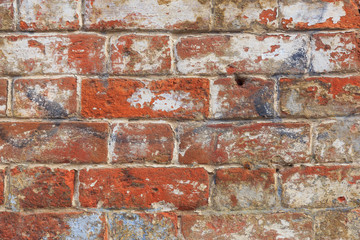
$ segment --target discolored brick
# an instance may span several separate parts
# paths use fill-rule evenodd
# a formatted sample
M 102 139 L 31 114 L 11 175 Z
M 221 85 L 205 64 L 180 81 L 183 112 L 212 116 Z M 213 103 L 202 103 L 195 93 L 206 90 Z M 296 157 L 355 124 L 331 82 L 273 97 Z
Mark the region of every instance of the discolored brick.
M 196 215 L 185 215 L 181 217 L 181 228 L 185 239 L 195 239 L 210 240 L 215 239 L 219 240 L 238 239 L 256 240 L 261 239 L 275 240 L 276 239 L 304 239 L 308 240 L 312 239 L 313 232 L 312 225 L 312 219 L 304 213 L 271 213 L 270 214 L 246 215 L 208 215 L 204 216 Z
M 0 78 L 0 116 L 6 116 L 7 104 L 7 100 L 8 96 L 7 91 L 8 93 L 8 80 L 4 78 Z
M 148 209 L 162 210 L 167 209 L 192 210 L 207 205 L 209 193 L 209 181 L 207 173 L 204 169 L 200 168 L 139 168 L 105 169 L 97 169 L 81 170 L 79 178 L 80 180 L 79 198 L 80 202 L 83 207 L 113 208 Z
M 119 36 L 112 37 L 110 41 L 111 47 L 111 58 L 112 74 L 166 74 L 170 72 L 171 65 L 170 46 L 170 41 L 169 36 L 159 35 L 139 35 L 134 34 L 117 37 Z
M 138 213 L 114 213 L 110 215 L 109 224 L 110 222 L 110 234 L 111 238 L 116 239 L 141 239 L 156 240 L 160 239 L 173 240 L 179 239 L 175 236 L 177 236 L 177 218 L 176 214 L 172 213 L 158 213 L 154 214 Z
M 76 30 L 80 28 L 79 22 L 79 18 L 81 6 L 81 0 L 19 0 L 19 15 L 20 27 L 22 30 L 33 31 L 60 30 Z
M 320 73 L 341 72 L 346 71 L 356 71 L 360 68 L 360 64 L 359 43 L 357 34 L 353 32 L 339 32 L 337 33 L 323 33 L 313 34 L 310 45 L 311 45 L 311 61 L 310 70 L 311 72 Z
M 65 77 L 61 78 L 46 78 L 36 79 L 30 78 L 16 79 L 13 84 L 13 113 L 15 117 L 28 118 L 67 118 L 75 115 L 77 110 L 76 78 L 72 77 Z
M 26 214 L 6 212 L 0 212 L 0 237 L 5 240 L 16 239 L 64 239 L 95 240 L 106 239 L 107 235 L 106 233 L 105 216 L 100 213 L 93 213 L 89 212 L 87 213 L 76 212 L 58 213 L 53 212 Z
M 11 209 L 21 209 L 49 208 L 53 207 L 57 208 L 72 207 L 72 199 L 74 191 L 74 184 L 75 172 L 74 170 L 52 169 L 45 167 L 26 168 L 21 166 L 11 169 L 10 186 L 10 193 L 9 200 Z
M 252 123 L 248 124 L 240 123 L 239 124 L 229 123 L 214 124 L 210 123 L 205 124 L 199 123 L 185 123 L 178 126 L 177 131 L 179 138 L 179 162 L 185 164 L 197 163 L 202 164 L 216 164 L 237 163 L 255 165 L 268 165 L 272 163 L 285 164 L 292 164 L 310 161 L 309 151 L 310 127 L 308 124 L 300 123 Z
M 302 79 L 292 79 L 286 78 L 280 79 L 280 101 L 281 115 L 284 117 L 292 116 L 293 117 L 302 117 L 313 118 L 339 116 L 346 116 L 360 113 L 360 76 L 353 76 L 351 77 L 313 77 Z
M 316 126 L 315 131 L 316 134 L 314 138 L 314 151 L 317 162 L 360 162 L 360 121 L 358 120 L 345 119 L 341 120 L 324 122 Z
M 252 29 L 250 30 L 267 29 L 274 29 L 278 27 L 278 5 L 276 0 L 270 0 L 266 1 L 260 0 L 252 1 L 248 0 L 244 1 L 222 0 L 215 0 L 214 21 L 215 29 L 220 30 L 245 30 Z
M 62 123 L 58 122 L 2 122 L 0 125 L 0 154 L 2 163 L 23 163 L 27 162 L 46 163 L 102 163 L 107 161 L 107 149 L 108 127 L 106 123 L 67 122 Z
M 147 81 L 149 80 L 139 80 L 111 78 L 104 80 L 94 79 L 85 79 L 82 83 L 82 114 L 84 117 L 97 118 L 119 118 L 123 117 L 130 118 L 167 118 L 186 119 L 205 118 L 209 112 L 209 83 L 208 79 L 200 78 L 177 78 Z
M 146 162 L 165 163 L 169 163 L 172 158 L 174 146 L 174 136 L 171 128 L 169 124 L 145 123 L 120 123 L 112 125 L 112 131 L 109 150 L 113 163 L 124 163 L 137 162 L 142 163 Z
M 304 207 L 309 208 L 349 207 L 359 206 L 359 201 L 360 195 L 359 191 L 360 187 L 359 181 L 360 177 L 360 171 L 358 168 L 347 165 L 342 166 L 317 166 L 295 167 L 281 171 L 282 191 L 282 199 L 285 207 L 294 208 L 300 208 Z
M 0 205 L 3 205 L 4 203 L 4 199 L 5 191 L 4 193 L 5 187 L 5 169 L 0 169 Z
M 243 77 L 238 76 L 234 78 L 221 78 L 216 80 L 212 86 L 211 103 L 211 116 L 216 119 L 243 119 L 264 117 L 265 118 L 269 118 L 274 116 L 274 81 L 259 78 Z
M 129 0 L 85 0 L 85 28 L 93 30 L 130 29 L 143 29 L 154 30 L 158 29 L 175 30 L 205 30 L 209 29 L 211 9 L 210 0 Z
M 68 74 L 72 73 L 87 74 L 105 73 L 105 37 L 94 34 L 57 34 L 41 35 L 38 34 L 34 35 L 6 35 L 0 37 L 0 75 L 19 75 L 42 74 L 50 74 L 63 73 Z
M 14 11 L 14 0 L 3 0 L 1 1 L 0 2 L 0 30 L 13 30 L 15 26 Z
M 299 29 L 303 30 L 308 29 L 335 29 L 360 28 L 360 14 L 358 10 L 360 3 L 356 0 L 334 0 L 330 1 L 326 0 L 280 0 L 281 27 L 285 29 Z
M 301 34 L 266 34 L 262 35 L 244 34 L 235 34 L 233 35 L 207 35 L 183 37 L 178 40 L 176 44 L 176 50 L 177 70 L 182 74 L 221 74 L 225 73 L 229 74 L 238 73 L 256 73 L 267 74 L 286 73 L 297 74 L 304 73 L 307 66 L 307 47 L 309 40 L 308 36 Z
M 239 168 L 232 168 L 228 169 L 221 169 L 216 171 L 215 184 L 215 188 L 213 193 L 212 200 L 215 209 L 220 210 L 261 209 L 269 209 L 274 207 L 276 203 L 275 173 L 275 169 L 263 169 L 251 170 Z

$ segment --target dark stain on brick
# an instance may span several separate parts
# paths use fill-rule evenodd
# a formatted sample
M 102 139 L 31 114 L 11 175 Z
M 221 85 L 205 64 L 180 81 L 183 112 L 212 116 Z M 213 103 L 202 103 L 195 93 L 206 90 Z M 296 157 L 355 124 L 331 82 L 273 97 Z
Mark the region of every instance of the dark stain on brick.
M 274 111 L 271 103 L 268 102 L 268 99 L 271 99 L 271 91 L 267 86 L 259 91 L 254 95 L 253 96 L 253 101 L 255 108 L 256 112 L 262 117 L 271 117 L 274 115 Z
M 30 100 L 38 104 L 39 106 L 47 111 L 49 116 L 51 117 L 58 118 L 64 118 L 68 116 L 68 114 L 66 111 L 59 103 L 51 101 L 47 99 L 43 96 L 35 93 L 36 92 L 32 89 L 29 89 L 26 93 L 26 97 Z

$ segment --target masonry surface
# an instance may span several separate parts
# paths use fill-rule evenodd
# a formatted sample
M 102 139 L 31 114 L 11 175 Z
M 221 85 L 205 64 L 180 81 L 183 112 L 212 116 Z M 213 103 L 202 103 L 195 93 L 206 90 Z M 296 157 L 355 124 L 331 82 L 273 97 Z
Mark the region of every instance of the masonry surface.
M 0 239 L 9 240 L 36 239 L 213 240 L 277 239 L 360 240 L 360 0 L 0 0 Z

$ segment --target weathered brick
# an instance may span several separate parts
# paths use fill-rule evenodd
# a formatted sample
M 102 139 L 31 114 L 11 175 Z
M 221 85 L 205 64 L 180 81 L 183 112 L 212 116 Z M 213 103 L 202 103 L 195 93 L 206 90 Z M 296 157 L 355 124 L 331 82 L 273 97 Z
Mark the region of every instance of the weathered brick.
M 215 188 L 212 197 L 212 201 L 216 210 L 229 210 L 252 209 L 269 209 L 275 206 L 276 202 L 276 193 L 274 173 L 275 175 L 275 169 L 262 169 L 252 170 L 240 168 L 232 168 L 228 169 L 221 169 L 216 172 L 215 183 Z
M 313 77 L 302 79 L 290 79 L 286 78 L 280 79 L 280 101 L 281 115 L 285 117 L 287 116 L 304 117 L 313 118 L 335 116 L 346 116 L 360 113 L 360 76 L 354 76 L 352 77 Z
M 346 211 L 346 210 L 338 211 L 322 211 L 317 213 L 315 217 L 315 230 L 316 236 L 315 234 L 317 240 L 340 239 L 349 239 L 354 240 L 359 239 L 360 233 L 359 228 L 360 230 L 360 214 L 359 210 Z
M 173 240 L 179 239 L 175 236 L 177 236 L 177 219 L 176 214 L 172 213 L 159 213 L 155 214 L 137 213 L 111 213 L 109 220 L 110 230 L 110 235 L 112 239 L 139 239 L 156 240 L 160 239 Z
M 359 45 L 356 33 L 352 32 L 347 32 L 343 33 L 321 33 L 312 35 L 311 43 L 311 61 L 310 70 L 311 72 L 322 73 L 334 72 L 347 71 L 357 71 L 360 67 L 360 54 Z
M 106 232 L 105 217 L 100 213 L 83 213 L 79 212 L 59 213 L 44 213 L 24 214 L 8 212 L 0 212 L 0 236 L 2 240 L 19 239 L 60 239 L 99 240 L 106 239 Z
M 7 96 L 8 98 L 7 92 L 8 84 L 8 80 L 3 78 L 0 78 L 0 116 L 6 116 L 7 104 Z
M 344 119 L 345 120 L 340 120 L 320 123 L 315 129 L 316 134 L 314 140 L 314 151 L 315 157 L 318 162 L 360 162 L 360 121 L 356 120 Z
M 19 0 L 19 13 L 20 29 L 29 31 L 64 30 L 74 30 L 79 29 L 79 17 L 81 6 L 81 0 Z
M 130 35 L 111 37 L 111 59 L 112 73 L 117 74 L 165 74 L 169 73 L 171 67 L 170 44 L 169 36 L 161 35 L 152 36 L 150 35 L 137 35 L 134 34 Z
M 359 206 L 360 190 L 360 172 L 359 168 L 348 166 L 311 166 L 307 167 L 298 167 L 287 169 L 281 171 L 283 204 L 287 207 L 294 208 L 308 207 L 309 208 L 320 208 L 344 206 Z
M 76 96 L 76 78 L 72 77 L 65 77 L 61 78 L 46 78 L 36 79 L 30 78 L 16 79 L 13 84 L 13 112 L 14 116 L 24 118 L 64 118 L 73 116 L 76 112 L 77 107 Z
M 120 123 L 118 124 L 113 124 L 109 150 L 113 163 L 147 162 L 164 163 L 169 163 L 172 158 L 174 146 L 174 136 L 171 128 L 169 124 L 145 123 Z
M 232 163 L 269 165 L 270 163 L 290 164 L 310 161 L 308 150 L 310 145 L 309 141 L 310 135 L 310 125 L 302 123 L 267 123 L 237 124 L 228 123 L 220 124 L 212 124 L 191 123 L 187 124 L 182 124 L 176 129 L 179 136 L 179 162 L 187 164 L 195 163 L 206 164 L 217 164 Z
M 309 40 L 307 36 L 303 34 L 287 34 L 265 35 L 240 34 L 234 35 L 213 35 L 184 37 L 179 39 L 176 45 L 176 52 L 177 68 L 180 73 L 185 74 L 192 73 L 196 74 L 243 73 L 260 73 L 264 74 L 287 73 L 295 74 L 304 72 L 307 66 L 307 45 Z
M 278 21 L 277 17 L 278 13 L 278 5 L 276 0 L 270 0 L 266 1 L 260 0 L 253 1 L 249 0 L 242 1 L 224 0 L 215 0 L 215 17 L 214 21 L 215 29 L 220 30 L 246 30 L 251 29 L 255 30 L 260 29 L 274 29 L 278 27 Z
M 74 191 L 74 178 L 75 174 L 74 170 L 52 169 L 45 167 L 26 168 L 21 166 L 11 169 L 10 186 L 10 193 L 9 200 L 11 209 L 21 209 L 48 208 L 53 207 L 60 208 L 72 206 L 72 199 Z
M 80 180 L 79 199 L 82 206 L 87 207 L 122 208 L 150 209 L 161 209 L 159 210 L 169 209 L 190 210 L 207 205 L 209 192 L 209 181 L 207 173 L 204 169 L 200 168 L 126 168 L 122 169 L 97 169 L 81 170 L 79 178 Z
M 14 0 L 1 0 L 0 3 L 0 30 L 13 30 L 15 25 L 14 22 Z
M 209 108 L 209 83 L 208 79 L 198 78 L 177 78 L 147 81 L 110 78 L 106 80 L 96 79 L 85 79 L 82 83 L 82 114 L 84 117 L 99 118 L 119 118 L 123 117 L 132 118 L 173 118 L 186 119 L 203 118 L 208 116 Z
M 273 240 L 278 239 L 299 239 L 308 240 L 312 239 L 313 230 L 312 227 L 312 219 L 308 216 L 302 213 L 275 213 L 271 214 L 247 215 L 222 215 L 218 216 L 214 215 L 201 216 L 197 215 L 185 215 L 181 217 L 181 228 L 185 239 L 195 239 L 210 240 L 215 239 L 219 240 L 238 239 L 256 240 L 261 239 Z
M 4 190 L 5 186 L 4 188 L 5 175 L 5 171 L 4 169 L 0 169 L 0 205 L 3 205 L 4 203 Z
M 40 74 L 71 73 L 88 74 L 105 73 L 105 37 L 94 34 L 60 34 L 52 35 L 24 35 L 4 36 L 0 37 L 0 75 L 17 75 Z
M 4 122 L 0 124 L 0 158 L 2 163 L 12 163 L 16 162 L 20 163 L 27 162 L 50 163 L 102 163 L 107 161 L 107 147 L 108 125 L 103 123 L 70 122 L 66 123 L 54 122 L 50 123 L 30 122 Z
M 138 0 L 85 0 L 85 26 L 89 29 L 97 30 L 108 29 L 157 29 L 180 30 L 204 30 L 209 29 L 211 9 L 210 0 L 146 0 L 148 1 Z
M 285 29 L 323 29 L 356 28 L 360 27 L 360 15 L 358 11 L 359 5 L 360 3 L 356 0 L 282 0 L 280 2 L 281 25 Z
M 259 78 L 245 77 L 236 77 L 234 78 L 221 78 L 216 80 L 212 86 L 211 103 L 211 114 L 213 118 L 218 119 L 241 119 L 264 117 L 274 117 L 274 81 Z

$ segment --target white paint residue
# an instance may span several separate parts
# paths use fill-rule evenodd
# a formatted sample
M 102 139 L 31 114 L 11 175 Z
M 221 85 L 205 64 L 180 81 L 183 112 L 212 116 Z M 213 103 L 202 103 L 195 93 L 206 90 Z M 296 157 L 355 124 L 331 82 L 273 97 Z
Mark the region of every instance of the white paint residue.
M 172 90 L 169 92 L 160 94 L 154 102 L 152 108 L 152 109 L 157 111 L 158 110 L 169 112 L 169 111 L 173 111 L 185 106 L 184 101 L 184 100 L 188 99 L 190 94 L 186 92 L 176 91 L 176 92 Z M 192 108 L 192 106 L 189 107 Z
M 276 235 L 276 239 L 295 239 L 296 236 L 294 230 L 290 229 L 290 224 L 289 222 L 282 219 L 279 221 L 282 223 L 275 223 L 268 226 L 264 226 L 265 229 L 269 231 L 275 231 L 277 236 Z
M 292 4 L 286 5 L 282 4 L 281 9 L 282 15 L 283 13 L 284 18 L 288 19 L 292 18 L 294 24 L 301 23 L 307 23 L 311 26 L 316 24 L 323 23 L 327 21 L 327 19 L 331 19 L 334 24 L 338 23 L 342 17 L 346 15 L 344 8 L 344 4 L 342 1 L 328 2 L 324 1 L 314 2 L 303 2 L 299 1 Z
M 146 104 L 149 104 L 155 96 L 149 89 L 145 88 L 139 88 L 141 89 L 137 89 L 136 92 L 133 93 L 131 97 L 127 99 L 127 102 L 129 102 L 131 106 L 136 107 L 138 108 L 140 104 L 140 108 L 144 108 L 145 103 Z
M 295 89 L 291 90 L 290 96 L 288 98 L 286 102 L 286 107 L 290 112 L 292 115 L 296 115 L 296 114 L 301 112 L 303 108 L 301 102 L 299 102 L 299 94 Z

